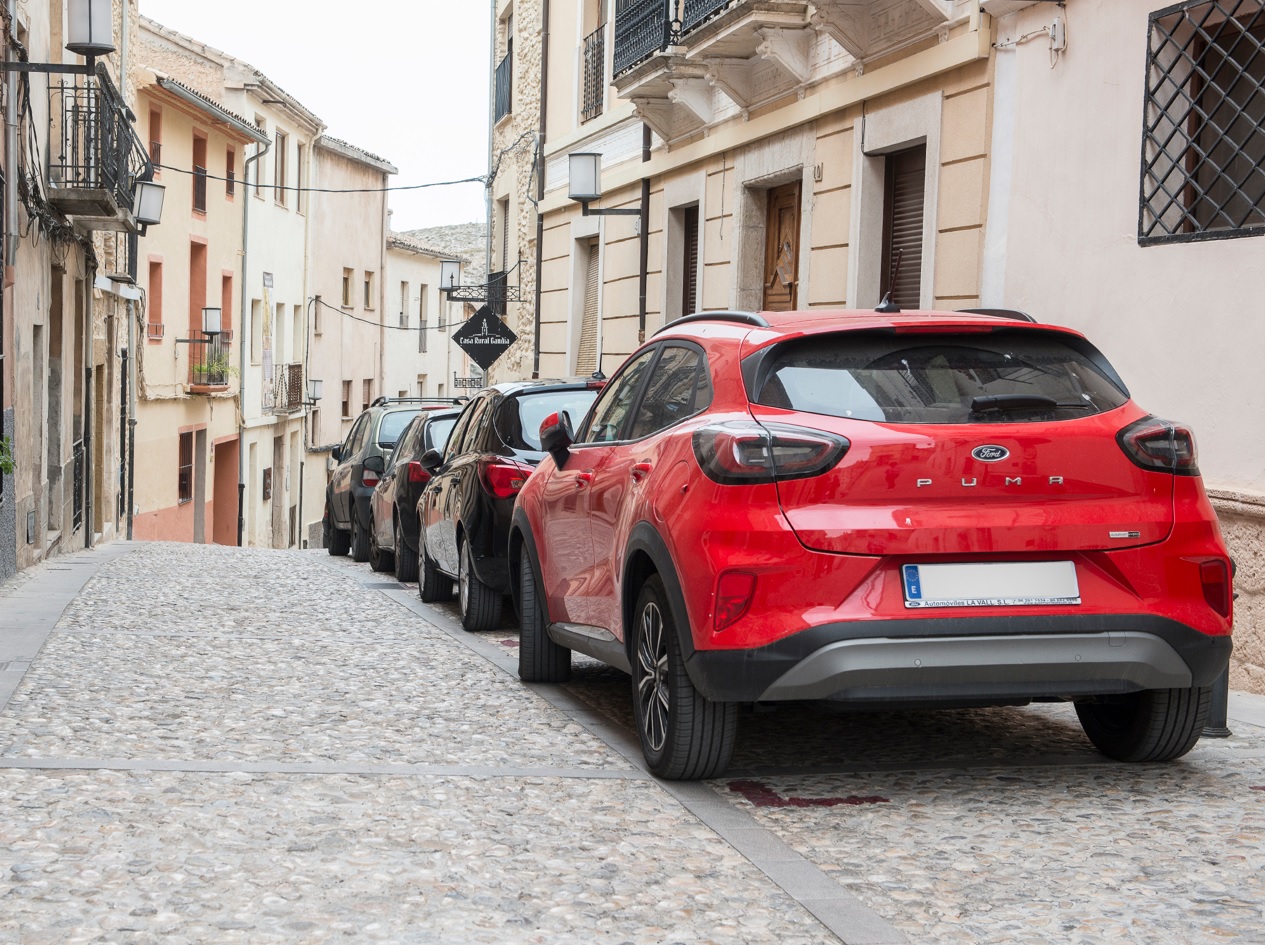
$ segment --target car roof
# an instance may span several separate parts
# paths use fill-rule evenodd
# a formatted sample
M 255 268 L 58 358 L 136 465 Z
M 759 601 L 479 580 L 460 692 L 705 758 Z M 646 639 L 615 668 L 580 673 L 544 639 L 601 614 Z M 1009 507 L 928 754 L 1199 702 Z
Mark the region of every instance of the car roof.
M 529 390 L 570 390 L 585 389 L 592 385 L 604 383 L 603 379 L 590 377 L 563 379 L 538 379 L 534 380 L 505 382 L 489 385 L 489 388 L 508 396 L 514 395 Z

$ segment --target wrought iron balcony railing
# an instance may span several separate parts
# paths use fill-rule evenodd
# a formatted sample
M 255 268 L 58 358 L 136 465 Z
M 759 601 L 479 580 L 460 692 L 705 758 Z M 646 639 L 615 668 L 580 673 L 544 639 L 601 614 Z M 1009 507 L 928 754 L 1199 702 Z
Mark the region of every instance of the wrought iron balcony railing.
M 272 409 L 274 413 L 291 413 L 302 409 L 305 401 L 303 366 L 301 363 L 291 363 L 278 366 L 275 379 Z
M 616 0 L 613 64 L 613 74 L 618 76 L 640 64 L 665 48 L 671 38 L 671 22 L 674 15 L 677 0 Z
M 512 104 L 512 48 L 497 66 L 495 74 L 495 121 L 499 121 L 511 112 Z
M 231 355 L 231 344 L 220 335 L 211 337 L 206 343 L 191 344 L 190 365 L 190 384 L 195 387 L 223 388 L 228 386 L 230 377 L 234 372 Z M 199 334 L 190 338 L 200 340 L 203 336 Z
M 582 121 L 586 122 L 602 114 L 607 84 L 605 70 L 605 38 L 606 25 L 602 24 L 583 41 L 583 92 Z
M 683 37 L 696 27 L 722 13 L 732 5 L 735 0 L 680 0 L 680 32 Z
M 130 217 L 135 180 L 151 177 L 153 167 L 135 131 L 132 115 L 103 67 L 99 67 L 95 75 L 66 77 L 63 81 L 49 83 L 50 117 L 53 128 L 49 173 L 49 196 L 52 203 L 66 215 L 99 222 L 98 229 L 131 229 Z

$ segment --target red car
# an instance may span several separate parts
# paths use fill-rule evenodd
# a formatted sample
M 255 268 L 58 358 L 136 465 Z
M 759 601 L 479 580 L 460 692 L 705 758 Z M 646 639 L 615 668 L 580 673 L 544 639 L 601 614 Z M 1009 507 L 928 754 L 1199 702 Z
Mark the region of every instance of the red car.
M 1208 718 L 1211 685 L 1226 668 L 1232 647 L 1231 563 L 1198 471 L 1194 439 L 1187 427 L 1147 415 L 1103 355 L 1080 334 L 1011 313 L 809 311 L 789 313 L 708 313 L 676 320 L 628 359 L 575 430 L 565 414 L 545 421 L 541 441 L 550 453 L 520 493 L 510 532 L 510 574 L 521 621 L 520 676 L 527 681 L 564 681 L 575 649 L 630 673 L 638 732 L 650 770 L 664 778 L 705 778 L 723 772 L 733 749 L 739 705 L 782 700 L 835 700 L 867 706 L 980 706 L 1071 700 L 1092 744 L 1116 760 L 1162 762 L 1191 750 Z

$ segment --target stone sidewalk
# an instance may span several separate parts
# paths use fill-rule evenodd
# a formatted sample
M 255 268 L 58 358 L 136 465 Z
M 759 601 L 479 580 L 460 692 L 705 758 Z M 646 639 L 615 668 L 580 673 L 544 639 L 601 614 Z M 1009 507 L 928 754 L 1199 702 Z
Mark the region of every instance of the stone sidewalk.
M 568 686 L 525 686 L 516 679 L 516 632 L 465 634 L 452 605 L 423 605 L 412 588 L 327 554 L 120 543 L 42 567 L 0 591 L 0 801 L 0 943 L 316 943 L 336 941 L 419 943 L 1058 943 L 1265 943 L 1265 703 L 1235 694 L 1229 740 L 1203 742 L 1179 764 L 1151 766 L 1114 765 L 1091 751 L 1067 706 L 932 713 L 842 714 L 797 705 L 743 718 L 739 751 L 723 781 L 670 785 L 647 776 L 631 729 L 628 678 L 579 657 Z

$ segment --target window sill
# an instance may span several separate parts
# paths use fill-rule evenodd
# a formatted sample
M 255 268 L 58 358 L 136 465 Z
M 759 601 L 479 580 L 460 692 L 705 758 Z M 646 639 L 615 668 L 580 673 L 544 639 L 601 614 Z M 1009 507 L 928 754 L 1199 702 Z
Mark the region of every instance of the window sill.
M 192 214 L 193 218 L 201 220 L 207 220 L 207 211 L 204 209 L 192 208 Z

